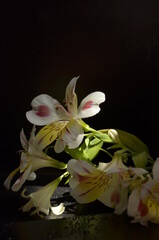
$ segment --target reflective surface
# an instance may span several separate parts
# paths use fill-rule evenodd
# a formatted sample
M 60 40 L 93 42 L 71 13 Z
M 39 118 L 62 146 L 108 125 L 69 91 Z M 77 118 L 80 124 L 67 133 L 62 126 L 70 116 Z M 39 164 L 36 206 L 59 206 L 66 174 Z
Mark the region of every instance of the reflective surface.
M 159 226 L 151 223 L 148 227 L 144 227 L 139 224 L 132 224 L 130 219 L 126 214 L 118 215 L 113 214 L 112 210 L 107 208 L 97 201 L 90 204 L 81 205 L 76 203 L 69 195 L 69 188 L 65 187 L 58 187 L 52 199 L 52 203 L 65 202 L 66 210 L 63 215 L 58 217 L 52 216 L 42 219 L 36 216 L 31 216 L 27 213 L 25 214 L 18 210 L 20 206 L 24 203 L 17 193 L 8 192 L 4 189 L 1 190 L 0 202 L 2 209 L 1 208 L 0 233 L 0 239 L 5 240 L 44 240 L 48 239 L 50 240 L 67 239 L 71 240 L 96 239 L 112 239 L 144 239 L 149 238 L 155 240 L 157 240 L 159 235 Z M 39 186 L 28 186 L 28 192 L 34 191 Z

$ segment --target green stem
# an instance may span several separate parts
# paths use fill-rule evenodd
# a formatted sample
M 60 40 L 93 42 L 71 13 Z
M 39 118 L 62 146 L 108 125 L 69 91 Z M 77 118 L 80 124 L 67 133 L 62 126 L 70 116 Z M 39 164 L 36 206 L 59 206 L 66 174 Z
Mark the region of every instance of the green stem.
M 113 158 L 113 154 L 112 156 L 107 150 L 100 148 L 100 150 L 104 152 L 112 158 Z

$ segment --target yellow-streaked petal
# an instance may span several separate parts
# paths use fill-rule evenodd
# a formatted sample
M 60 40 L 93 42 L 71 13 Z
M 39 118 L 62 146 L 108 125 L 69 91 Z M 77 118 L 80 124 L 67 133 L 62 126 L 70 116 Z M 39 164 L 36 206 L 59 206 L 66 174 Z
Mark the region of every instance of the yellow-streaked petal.
M 42 128 L 37 134 L 35 137 L 35 141 L 36 147 L 37 149 L 42 150 L 53 142 L 59 135 L 62 130 L 65 126 L 67 122 L 63 121 L 58 121 L 60 122 L 55 122 Z
M 67 165 L 64 163 L 54 159 L 50 157 L 51 158 L 46 158 L 46 159 L 33 156 L 29 156 L 29 160 L 32 166 L 32 172 L 33 172 L 39 169 L 46 167 L 50 167 L 60 169 L 66 169 Z
M 100 196 L 101 196 L 107 187 L 108 183 L 110 179 L 109 178 L 105 173 L 99 172 L 97 170 L 97 173 L 93 175 L 94 174 L 87 176 L 83 176 L 84 179 L 71 191 L 71 195 L 75 198 L 77 202 L 82 203 L 87 203 L 95 201 Z M 82 179 L 82 176 L 81 177 Z
M 151 198 L 147 198 L 146 205 L 148 209 L 148 213 L 150 220 L 151 221 L 155 223 L 159 223 L 159 201 L 158 203 L 155 199 Z

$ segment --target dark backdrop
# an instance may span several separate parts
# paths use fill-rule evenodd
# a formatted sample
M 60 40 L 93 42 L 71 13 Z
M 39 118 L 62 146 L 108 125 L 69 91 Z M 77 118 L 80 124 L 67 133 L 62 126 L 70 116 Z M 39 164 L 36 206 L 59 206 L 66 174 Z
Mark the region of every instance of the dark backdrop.
M 20 162 L 17 152 L 21 147 L 18 134 L 23 126 L 28 136 L 32 125 L 25 119 L 25 112 L 31 109 L 30 102 L 37 94 L 46 93 L 63 102 L 65 88 L 72 77 L 80 75 L 77 85 L 77 93 L 79 97 L 79 101 L 89 93 L 98 90 L 105 92 L 108 100 L 101 105 L 102 109 L 98 115 L 85 121 L 95 128 L 119 128 L 133 133 L 140 137 L 149 147 L 153 157 L 159 156 L 158 98 L 159 62 L 159 5 L 158 0 L 119 0 L 53 0 L 51 1 L 36 2 L 22 1 L 17 3 L 12 1 L 1 4 L 1 55 L 2 59 L 1 84 L 1 94 L 0 109 L 1 113 L 0 160 L 1 171 L 10 171 Z

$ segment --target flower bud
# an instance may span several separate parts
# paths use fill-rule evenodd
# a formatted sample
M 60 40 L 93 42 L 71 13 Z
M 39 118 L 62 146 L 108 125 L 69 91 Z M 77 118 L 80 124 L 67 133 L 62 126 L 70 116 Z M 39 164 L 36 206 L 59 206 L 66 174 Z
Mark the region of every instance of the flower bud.
M 116 143 L 120 142 L 119 141 L 119 137 L 118 132 L 114 129 L 109 129 L 108 132 L 109 137 Z

